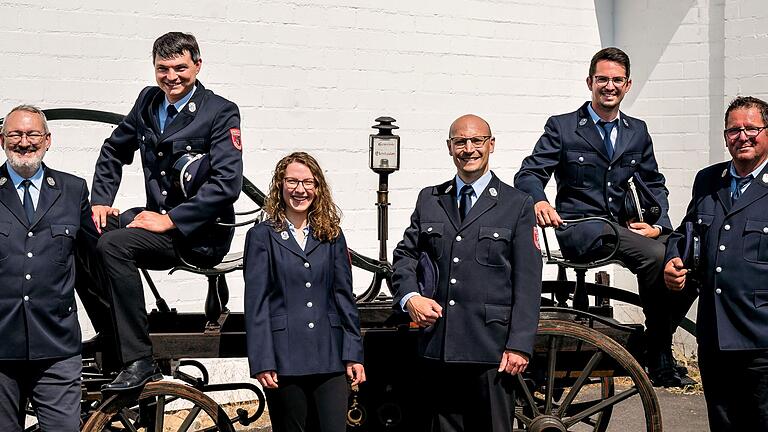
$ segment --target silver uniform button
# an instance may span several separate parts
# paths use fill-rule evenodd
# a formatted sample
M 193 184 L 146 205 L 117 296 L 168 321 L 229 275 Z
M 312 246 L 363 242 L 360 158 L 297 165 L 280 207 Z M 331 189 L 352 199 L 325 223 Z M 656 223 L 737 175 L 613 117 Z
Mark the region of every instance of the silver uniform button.
M 457 257 L 454 257 L 453 260 L 454 263 L 457 263 L 461 260 Z
M 70 305 L 68 308 L 68 311 L 72 312 L 70 311 L 72 311 L 72 307 Z
M 69 229 L 65 229 L 65 234 L 69 235 L 70 233 Z
M 309 323 L 308 324 L 308 328 L 313 329 L 315 326 L 315 324 L 311 322 Z
M 159 157 L 163 157 L 164 155 L 164 153 L 162 152 L 158 152 L 158 154 L 157 154 Z
M 33 253 L 32 252 L 28 252 L 27 255 L 28 258 L 32 258 L 33 257 Z
M 764 233 L 768 234 L 768 227 L 764 227 L 763 229 L 763 233 Z
M 306 305 L 309 308 L 313 307 L 313 303 L 310 301 L 311 302 L 307 302 Z
M 702 219 L 700 217 L 697 221 L 698 224 L 701 224 L 702 223 Z
M 454 300 L 450 300 L 449 303 L 450 306 L 454 306 L 456 302 Z
M 730 231 L 731 226 L 728 224 L 727 223 L 724 227 L 724 230 L 728 231 L 729 229 Z
M 26 294 L 23 298 L 25 302 L 29 301 L 29 296 L 27 295 Z
M 32 232 L 28 232 L 27 236 L 31 238 L 32 236 L 33 238 L 33 234 Z
M 612 197 L 609 197 L 608 200 L 608 202 L 612 202 Z
M 462 239 L 463 238 L 459 235 L 456 236 L 456 241 L 461 241 Z
M 584 160 L 584 158 L 580 156 L 578 159 L 579 162 L 583 162 Z
M 305 263 L 303 264 L 305 268 L 309 268 L 310 266 L 311 265 L 307 262 L 303 262 Z
M 721 294 L 722 290 L 719 288 L 718 287 L 715 291 L 716 294 Z
M 427 230 L 427 232 L 431 232 L 433 231 L 433 227 L 428 227 Z
M 26 274 L 25 277 L 26 280 L 30 280 L 31 279 L 31 275 L 30 274 Z
M 632 159 L 634 160 L 630 160 L 632 161 L 630 162 L 632 165 L 636 164 L 636 160 Z
M 726 248 L 726 246 L 724 245 L 720 245 L 719 248 L 720 251 L 724 251 Z
M 192 147 L 191 149 L 191 146 L 187 145 L 189 146 L 187 146 L 184 148 L 188 151 L 191 151 Z
M 718 267 L 720 266 L 716 267 L 715 271 L 718 273 L 722 272 L 722 267 Z
M 162 192 L 161 190 L 161 193 L 163 196 L 167 196 L 167 191 L 163 190 Z
M 609 181 L 608 183 L 607 181 L 607 186 L 610 187 L 612 183 Z
M 610 170 L 612 169 L 610 165 L 607 169 L 608 171 L 612 171 Z
M 452 278 L 451 280 L 450 278 L 450 283 L 452 284 L 456 284 L 457 282 L 458 281 L 454 278 Z
M 162 211 L 161 209 L 161 214 L 164 215 L 168 212 L 167 211 L 163 209 Z
M 160 174 L 161 176 L 165 176 L 166 174 L 166 172 L 165 171 L 161 171 Z
M 306 288 L 310 288 L 312 284 L 310 282 L 306 282 L 305 285 Z
M 495 232 L 494 231 L 493 236 L 494 238 L 498 238 L 499 236 L 499 234 Z

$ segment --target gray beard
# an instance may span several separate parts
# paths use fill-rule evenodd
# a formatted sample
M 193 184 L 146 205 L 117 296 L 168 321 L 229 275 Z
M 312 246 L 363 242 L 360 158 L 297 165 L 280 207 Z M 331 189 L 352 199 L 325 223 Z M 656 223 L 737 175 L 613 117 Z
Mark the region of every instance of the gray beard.
M 41 166 L 43 157 L 27 160 L 21 160 L 16 153 L 6 149 L 5 153 L 9 163 L 15 172 L 23 177 L 28 178 L 35 174 Z

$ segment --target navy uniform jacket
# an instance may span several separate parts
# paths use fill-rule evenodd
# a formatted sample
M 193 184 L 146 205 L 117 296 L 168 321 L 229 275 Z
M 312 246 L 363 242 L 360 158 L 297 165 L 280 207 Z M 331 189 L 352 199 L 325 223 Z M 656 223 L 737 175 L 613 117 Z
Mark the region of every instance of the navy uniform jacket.
M 426 251 L 438 268 L 439 278 L 434 300 L 443 307 L 443 315 L 433 327 L 421 331 L 420 348 L 424 357 L 449 362 L 498 364 L 505 349 L 531 354 L 538 323 L 540 303 L 542 259 L 534 234 L 535 220 L 531 197 L 500 181 L 494 174 L 489 184 L 470 210 L 464 222 L 460 222 L 454 180 L 423 189 L 420 193 L 408 228 L 393 254 L 395 302 L 396 309 L 405 294 L 417 291 L 416 268 L 420 252 Z
M 87 245 L 94 246 L 98 236 L 91 214 L 86 181 L 80 178 L 44 167 L 44 174 L 34 220 L 30 226 L 16 190 L 8 174 L 7 167 L 4 162 L 0 168 L 0 288 L 0 360 L 30 360 L 68 357 L 81 353 L 81 332 L 77 317 L 75 297 L 75 269 L 74 254 L 76 246 Z
M 310 234 L 304 251 L 288 231 L 276 232 L 268 221 L 250 228 L 246 238 L 244 261 L 245 295 L 244 310 L 246 325 L 247 348 L 251 377 L 262 371 L 275 370 L 280 375 L 305 375 L 345 371 L 346 362 L 363 362 L 363 351 L 359 320 L 352 287 L 351 264 L 343 234 L 333 241 L 319 241 Z
M 664 176 L 658 171 L 651 138 L 643 121 L 621 113 L 614 156 L 609 161 L 602 138 L 587 109 L 588 101 L 578 111 L 550 117 L 546 123 L 544 133 L 536 144 L 532 154 L 524 159 L 520 170 L 515 177 L 515 186 L 533 197 L 534 203 L 547 200 L 544 189 L 553 172 L 557 185 L 557 191 L 555 207 L 562 218 L 569 219 L 593 216 L 601 216 L 616 221 L 624 200 L 624 188 L 627 180 L 637 171 L 662 206 L 662 216 L 656 224 L 669 231 L 673 229 L 667 213 L 669 208 Z M 564 252 L 571 250 L 575 254 L 583 254 L 603 230 L 593 231 L 597 225 L 579 224 L 557 231 L 560 244 Z
M 768 168 L 764 169 L 731 207 L 731 179 L 728 173 L 729 162 L 722 162 L 701 170 L 697 175 L 694 182 L 691 201 L 681 227 L 688 221 L 694 222 L 701 237 L 701 260 L 699 268 L 700 289 L 697 320 L 697 338 L 699 344 L 710 349 L 737 350 L 768 349 L 768 230 Z M 677 244 L 683 232 L 679 229 L 669 237 L 666 261 L 679 256 Z M 685 289 L 693 289 L 688 283 Z
M 157 111 L 165 96 L 159 87 L 147 87 L 140 94 L 133 108 L 104 143 L 95 170 L 92 195 L 92 205 L 112 205 L 120 185 L 123 165 L 132 163 L 136 150 L 140 151 L 144 175 L 148 210 L 169 215 L 176 226 L 178 246 L 185 258 L 198 265 L 208 266 L 219 262 L 228 251 L 235 229 L 217 226 L 216 222 L 232 222 L 234 218 L 233 204 L 238 198 L 242 184 L 242 157 L 240 139 L 240 121 L 239 110 L 235 104 L 206 89 L 197 81 L 197 89 L 190 100 L 165 131 L 161 135 Z M 210 154 L 210 177 L 191 198 L 186 199 L 179 187 L 173 187 L 172 165 L 184 153 Z

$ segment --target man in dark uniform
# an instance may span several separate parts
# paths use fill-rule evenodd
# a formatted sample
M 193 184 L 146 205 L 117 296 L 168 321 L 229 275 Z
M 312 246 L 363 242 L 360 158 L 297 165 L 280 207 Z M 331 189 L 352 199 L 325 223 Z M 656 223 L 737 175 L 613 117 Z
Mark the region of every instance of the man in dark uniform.
M 668 214 L 668 203 L 664 177 L 658 170 L 651 139 L 644 122 L 620 112 L 620 103 L 631 87 L 629 56 L 617 48 L 605 48 L 593 56 L 586 82 L 593 99 L 574 112 L 550 117 L 545 126 L 545 131 L 515 177 L 515 186 L 533 196 L 538 225 L 558 227 L 557 238 L 564 256 L 572 260 L 587 260 L 619 242 L 616 257 L 638 276 L 639 293 L 646 319 L 649 375 L 655 386 L 675 387 L 693 383 L 675 363 L 671 350 L 673 333 L 690 305 L 691 299 L 671 295 L 665 288 L 663 278 L 664 240 L 672 229 Z M 622 209 L 628 179 L 637 173 L 661 206 L 661 214 L 656 225 L 640 222 L 618 224 L 618 216 Z M 599 215 L 614 222 L 619 232 L 619 239 L 610 231 L 610 235 L 598 224 L 562 224 L 563 219 L 581 218 Z M 553 172 L 557 183 L 556 210 L 549 204 L 544 189 Z
M 199 266 L 212 266 L 220 262 L 228 251 L 233 235 L 233 229 L 220 226 L 216 223 L 234 221 L 234 204 L 242 187 L 242 164 L 239 111 L 236 105 L 206 89 L 196 78 L 202 66 L 198 45 L 193 35 L 171 32 L 155 40 L 152 55 L 158 87 L 147 87 L 142 91 L 130 112 L 104 143 L 95 168 L 92 203 L 94 218 L 105 232 L 98 243 L 97 252 L 112 302 L 112 312 L 123 369 L 113 382 L 105 386 L 106 391 L 133 389 L 161 376 L 153 359 L 142 285 L 138 268 L 168 269 L 184 261 Z M 120 214 L 112 206 L 121 181 L 123 165 L 132 163 L 136 151 L 141 155 L 147 200 L 146 207 L 132 210 L 120 215 L 120 229 L 107 229 L 108 217 Z M 191 189 L 177 171 L 179 158 L 190 161 L 197 158 L 199 184 Z
M 666 254 L 665 281 L 671 290 L 699 291 L 697 330 L 699 362 L 711 429 L 718 432 L 739 431 L 768 431 L 768 287 L 765 282 L 768 271 L 768 130 L 768 103 L 753 97 L 739 97 L 732 102 L 726 111 L 724 139 L 733 160 L 716 164 L 699 171 L 694 181 L 691 200 L 681 228 L 670 236 Z M 679 242 L 684 236 L 686 221 L 695 224 L 695 232 L 700 236 L 701 252 L 700 263 L 693 273 L 697 282 L 693 287 L 685 266 L 692 267 L 691 262 L 682 262 Z
M 531 355 L 539 316 L 542 260 L 538 247 L 532 197 L 504 183 L 489 170 L 488 162 L 496 144 L 487 121 L 472 114 L 459 117 L 451 126 L 447 146 L 457 170 L 454 179 L 439 185 L 425 188 L 420 192 L 410 224 L 394 252 L 394 270 L 395 308 L 407 310 L 413 321 L 423 328 L 420 338 L 420 351 L 425 360 L 424 400 L 433 413 L 433 429 L 440 431 L 511 431 L 514 411 L 512 375 L 525 371 Z M 434 294 L 419 293 L 417 286 L 417 263 L 424 252 L 437 268 L 438 279 Z
M 23 408 L 30 397 L 42 430 L 75 432 L 80 430 L 81 332 L 76 312 L 74 251 L 80 247 L 95 247 L 98 236 L 91 214 L 86 180 L 47 167 L 41 162 L 52 141 L 43 112 L 33 106 L 22 105 L 13 109 L 6 117 L 0 131 L 0 142 L 8 160 L 0 167 L 0 308 L 0 336 L 4 342 L 0 346 L 0 431 L 22 431 L 24 424 Z

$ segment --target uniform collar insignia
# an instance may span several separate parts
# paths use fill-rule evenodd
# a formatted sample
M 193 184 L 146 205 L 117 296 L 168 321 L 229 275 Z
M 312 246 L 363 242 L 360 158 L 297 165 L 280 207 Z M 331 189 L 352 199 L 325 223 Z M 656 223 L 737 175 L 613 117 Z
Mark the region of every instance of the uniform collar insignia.
M 188 105 L 188 110 L 193 113 L 196 111 L 196 104 L 193 102 L 189 102 Z
M 489 193 L 492 197 L 496 197 L 498 194 L 497 190 L 494 187 L 490 187 L 492 188 L 489 188 Z
M 4 184 L 7 182 L 7 178 L 5 177 L 0 177 L 0 186 L 6 185 Z
M 453 188 L 453 185 L 451 184 L 449 184 L 445 190 L 445 194 L 446 193 L 450 192 Z
M 289 236 L 289 233 L 286 231 L 282 231 L 281 234 L 281 238 L 284 240 L 288 240 Z
M 768 174 L 763 174 L 762 179 L 763 183 L 767 183 L 768 185 Z
M 585 118 L 581 118 L 579 122 L 579 126 L 583 126 L 587 123 L 587 119 Z
M 54 179 L 50 176 L 46 178 L 46 182 L 47 182 L 49 186 L 53 187 L 56 184 Z
M 725 178 L 728 173 L 728 172 L 727 168 L 722 171 L 721 177 Z

